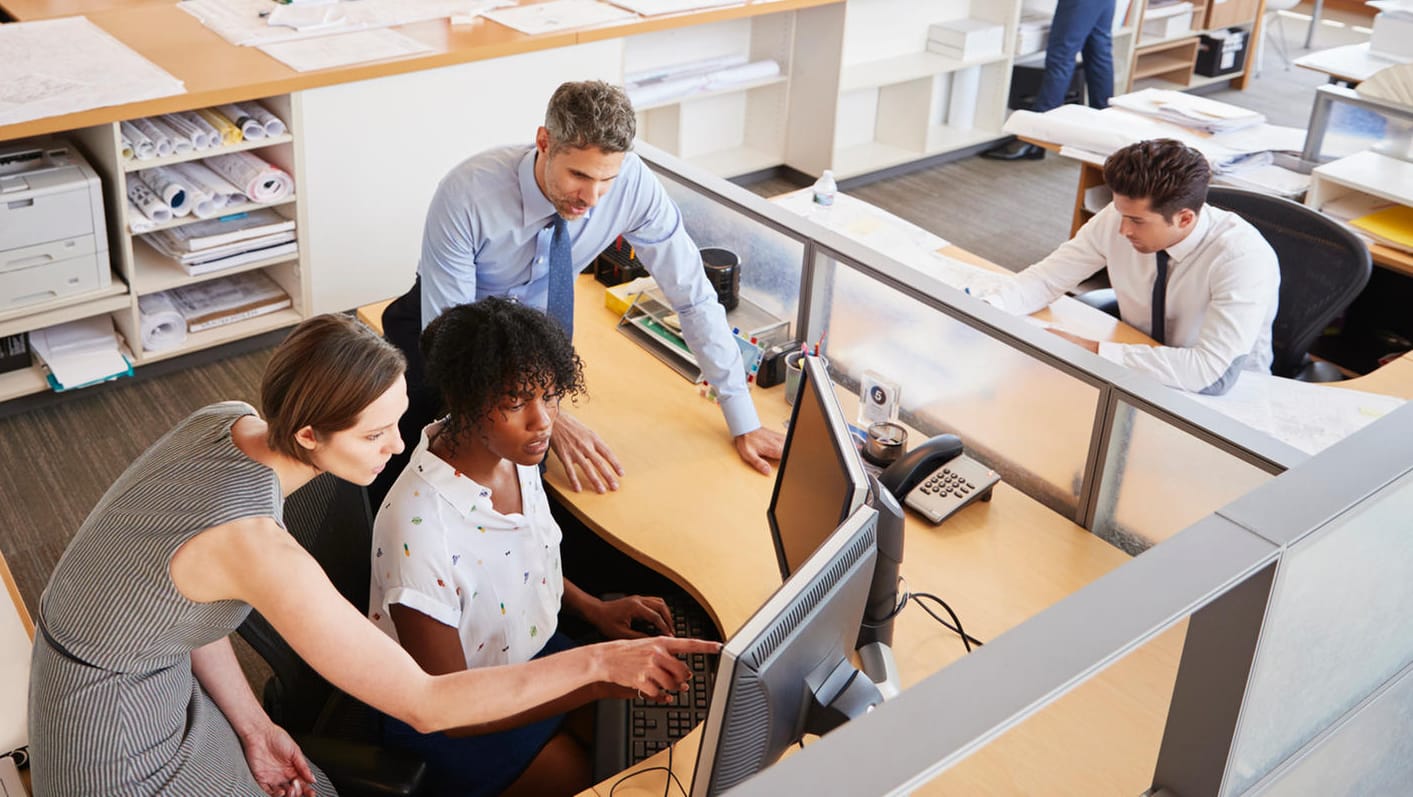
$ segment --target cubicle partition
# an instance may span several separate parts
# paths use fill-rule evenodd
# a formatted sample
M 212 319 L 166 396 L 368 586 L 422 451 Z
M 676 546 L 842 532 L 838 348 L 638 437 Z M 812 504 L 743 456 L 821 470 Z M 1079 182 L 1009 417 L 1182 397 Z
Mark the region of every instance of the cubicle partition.
M 795 338 L 820 345 L 836 383 L 855 388 L 866 369 L 901 384 L 904 419 L 924 433 L 956 432 L 975 456 L 1000 471 L 1007 483 L 1133 555 L 1132 559 L 904 692 L 902 696 L 819 740 L 740 787 L 739 794 L 900 793 L 931 783 L 965 791 L 972 780 L 949 782 L 977 752 L 1002 755 L 1010 735 L 1045 732 L 1048 709 L 1108 678 L 1119 682 L 1104 688 L 1170 688 L 1172 700 L 1161 730 L 1092 723 L 1096 738 L 1047 738 L 1062 769 L 1069 749 L 1104 755 L 1103 735 L 1156 737 L 1152 793 L 1177 795 L 1380 793 L 1379 784 L 1404 783 L 1411 765 L 1406 730 L 1413 707 L 1413 622 L 1406 617 L 1413 549 L 1406 541 L 1413 516 L 1413 452 L 1388 441 L 1413 439 L 1413 407 L 1397 411 L 1313 459 L 1150 380 L 1075 348 L 1033 325 L 742 190 L 646 148 L 643 153 L 683 209 L 688 228 L 701 242 L 728 245 L 743 254 L 743 295 L 791 320 Z M 1160 647 L 1178 663 L 1169 683 L 1125 683 L 1125 664 Z M 1065 793 L 1062 771 L 1054 792 Z

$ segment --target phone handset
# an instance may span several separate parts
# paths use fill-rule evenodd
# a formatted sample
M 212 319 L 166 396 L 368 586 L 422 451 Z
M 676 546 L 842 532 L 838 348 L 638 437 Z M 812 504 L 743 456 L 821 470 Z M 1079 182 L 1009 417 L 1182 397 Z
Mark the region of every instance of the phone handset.
M 990 501 L 993 486 L 999 481 L 999 475 L 981 463 L 964 454 L 962 441 L 956 435 L 944 434 L 930 438 L 887 467 L 879 477 L 879 482 L 901 501 L 936 524 L 974 500 Z

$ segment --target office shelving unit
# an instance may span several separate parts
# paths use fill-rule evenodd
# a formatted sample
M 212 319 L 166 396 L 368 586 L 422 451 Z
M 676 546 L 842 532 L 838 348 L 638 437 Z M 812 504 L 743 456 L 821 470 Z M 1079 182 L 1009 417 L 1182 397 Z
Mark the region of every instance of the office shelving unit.
M 780 65 L 780 74 L 669 100 L 638 105 L 638 136 L 652 145 L 693 162 L 720 176 L 735 176 L 777 166 L 785 161 L 785 134 L 793 47 L 795 42 L 794 13 L 779 13 L 647 33 L 626 38 L 623 50 L 623 73 L 627 74 L 723 56 L 745 56 L 750 62 L 771 59 Z
M 76 143 L 102 179 L 110 256 L 113 266 L 113 279 L 109 288 L 0 314 L 0 337 L 94 316 L 110 315 L 126 343 L 125 350 L 136 367 L 293 325 L 304 318 L 311 301 L 302 263 L 304 254 L 276 257 L 195 276 L 188 275 L 178 263 L 159 253 L 131 232 L 126 200 L 127 182 L 132 174 L 148 168 L 244 150 L 258 150 L 260 156 L 293 176 L 297 192 L 277 203 L 248 203 L 231 208 L 232 214 L 272 206 L 280 215 L 296 220 L 296 231 L 304 226 L 298 192 L 301 183 L 298 105 L 290 94 L 260 100 L 285 122 L 289 132 L 283 135 L 151 160 L 124 159 L 118 124 L 105 124 L 71 131 L 65 136 Z M 142 350 L 138 299 L 142 296 L 251 270 L 262 270 L 292 298 L 290 308 L 188 335 L 183 345 L 156 353 Z M 41 366 L 35 366 L 0 375 L 0 401 L 49 390 Z M 178 227 L 202 220 L 190 216 L 155 225 L 154 229 Z
M 1004 119 L 1020 4 L 1019 0 L 995 2 L 948 0 L 918 3 L 907 0 L 848 0 L 845 11 L 838 82 L 831 123 L 832 141 L 827 166 L 841 177 L 850 177 L 973 146 L 997 138 Z M 1003 26 L 1003 46 L 1001 52 L 967 60 L 952 59 L 925 49 L 930 24 L 971 17 Z M 954 90 L 976 98 L 970 103 L 954 102 Z
M 1193 7 L 1191 29 L 1183 34 L 1163 39 L 1145 39 L 1142 34 L 1143 24 L 1150 4 L 1149 0 L 1132 0 L 1126 21 L 1121 30 L 1126 31 L 1122 37 L 1116 32 L 1114 37 L 1115 87 L 1120 92 L 1149 87 L 1188 89 L 1230 81 L 1235 88 L 1243 88 L 1252 65 L 1265 4 L 1264 0 L 1191 0 Z M 1200 35 L 1232 27 L 1244 28 L 1248 38 L 1243 64 L 1239 70 L 1218 76 L 1199 75 L 1194 72 Z M 1127 78 L 1121 75 L 1120 65 L 1127 65 Z
M 1402 205 L 1413 205 L 1413 164 L 1372 151 L 1363 151 L 1318 167 L 1312 171 L 1310 188 L 1306 195 L 1305 204 L 1321 211 L 1327 203 L 1351 193 L 1370 196 Z M 1381 266 L 1408 275 L 1413 275 L 1413 254 L 1372 241 L 1368 247 Z

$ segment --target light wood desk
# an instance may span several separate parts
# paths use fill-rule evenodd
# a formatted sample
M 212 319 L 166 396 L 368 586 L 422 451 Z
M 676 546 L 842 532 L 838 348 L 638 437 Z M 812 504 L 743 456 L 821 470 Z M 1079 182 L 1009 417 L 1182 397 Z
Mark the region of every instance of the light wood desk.
M 1381 70 L 1400 63 L 1371 53 L 1369 41 L 1316 51 L 1299 58 L 1293 62 L 1296 66 L 1327 75 L 1330 83 L 1343 83 L 1352 87 L 1368 79 Z
M 741 464 L 725 432 L 718 408 L 635 343 L 612 330 L 618 317 L 602 306 L 602 288 L 585 276 L 576 293 L 576 346 L 586 365 L 588 399 L 569 409 L 609 441 L 626 468 L 620 491 L 604 495 L 568 492 L 558 465 L 550 466 L 550 487 L 578 517 L 624 552 L 667 575 L 698 598 L 728 635 L 740 627 L 780 583 L 765 513 L 774 482 Z M 990 640 L 1128 560 L 1126 555 L 1003 483 L 990 503 L 975 503 L 938 528 L 909 517 L 903 572 L 912 589 L 939 593 L 957 610 L 970 634 Z M 1082 692 L 1084 701 L 1062 701 L 938 781 L 938 785 L 996 788 L 1009 782 L 1017 794 L 1053 791 L 1056 783 L 1073 784 L 1074 793 L 1138 793 L 1149 785 L 1180 649 L 1180 629 L 1135 654 Z M 909 609 L 898 618 L 896 648 L 905 688 L 962 656 L 961 641 L 919 611 Z M 757 389 L 752 393 L 763 423 L 779 430 L 789 411 L 780 388 Z M 619 787 L 616 794 L 662 793 L 661 773 L 641 775 Z M 1104 740 L 1092 756 L 1052 744 L 1055 738 Z M 686 746 L 672 760 L 685 784 L 695 761 Z

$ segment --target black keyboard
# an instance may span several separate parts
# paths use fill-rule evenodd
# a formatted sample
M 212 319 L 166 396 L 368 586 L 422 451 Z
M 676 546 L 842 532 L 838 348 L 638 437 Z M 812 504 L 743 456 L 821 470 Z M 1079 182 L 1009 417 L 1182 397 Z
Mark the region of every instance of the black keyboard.
M 699 653 L 683 657 L 692 672 L 690 688 L 685 692 L 676 694 L 670 702 L 660 703 L 640 699 L 599 701 L 596 710 L 596 781 L 602 781 L 672 745 L 706 719 L 719 656 Z M 666 595 L 665 599 L 673 616 L 676 637 L 720 641 L 720 636 L 708 616 L 693 599 L 685 595 Z

